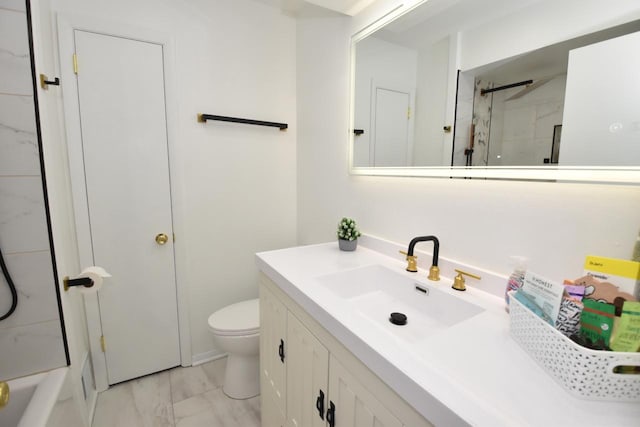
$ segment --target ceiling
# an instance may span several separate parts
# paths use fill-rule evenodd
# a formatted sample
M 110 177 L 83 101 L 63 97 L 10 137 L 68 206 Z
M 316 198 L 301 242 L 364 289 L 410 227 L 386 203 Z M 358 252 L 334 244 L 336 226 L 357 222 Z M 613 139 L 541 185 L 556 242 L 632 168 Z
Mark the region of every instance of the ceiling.
M 271 5 L 280 9 L 286 13 L 295 15 L 308 13 L 310 9 L 320 8 L 346 15 L 353 16 L 375 1 L 376 0 L 253 0 L 258 2 Z

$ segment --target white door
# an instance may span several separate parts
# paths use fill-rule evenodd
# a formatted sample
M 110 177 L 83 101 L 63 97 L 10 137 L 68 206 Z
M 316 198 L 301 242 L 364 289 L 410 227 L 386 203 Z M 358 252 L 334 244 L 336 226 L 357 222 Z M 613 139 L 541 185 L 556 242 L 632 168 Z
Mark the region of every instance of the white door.
M 105 353 L 109 385 L 179 365 L 180 357 L 169 174 L 162 45 L 95 33 L 74 30 L 74 38 L 79 67 L 77 77 L 86 188 L 94 263 L 103 267 L 113 275 L 98 293 L 101 324 L 106 346 Z M 157 243 L 156 238 L 161 233 L 169 238 L 163 245 Z
M 326 425 L 325 416 L 329 399 L 328 392 L 328 379 L 329 357 L 328 351 L 317 339 L 290 311 L 287 318 L 287 357 L 286 362 L 287 368 L 287 427 L 322 427 Z
M 408 92 L 376 87 L 375 89 L 373 137 L 372 146 L 374 159 L 373 166 L 380 167 L 394 167 L 411 166 L 409 133 L 411 97 Z

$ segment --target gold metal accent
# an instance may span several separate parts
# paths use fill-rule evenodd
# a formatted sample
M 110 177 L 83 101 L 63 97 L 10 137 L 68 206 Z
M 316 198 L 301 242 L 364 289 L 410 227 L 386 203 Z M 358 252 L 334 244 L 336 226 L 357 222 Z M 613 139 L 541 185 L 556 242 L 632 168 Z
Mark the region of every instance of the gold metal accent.
M 48 84 L 44 82 L 48 80 L 48 78 L 46 75 L 42 74 L 39 75 L 40 79 L 40 85 L 43 90 L 48 90 Z
M 197 116 L 197 122 L 202 123 L 206 123 L 206 120 L 204 120 L 203 115 L 202 113 L 198 113 Z
M 70 279 L 69 276 L 65 276 L 63 279 L 63 287 L 65 292 L 69 290 L 70 287 L 69 287 L 68 283 Z
M 458 274 L 454 279 L 454 284 L 453 282 L 452 288 L 459 291 L 464 291 L 466 290 L 464 275 L 480 280 L 482 278 L 481 277 L 461 270 L 455 269 L 455 270 Z
M 450 133 L 452 130 L 452 126 L 448 125 L 449 126 L 444 126 L 443 129 L 445 133 Z
M 406 256 L 406 260 L 408 261 L 408 264 L 406 268 L 406 271 L 412 272 L 416 272 L 418 271 L 417 266 L 417 256 L 413 255 L 414 256 L 410 256 L 404 251 L 401 250 L 398 252 Z
M 76 53 L 73 53 L 72 59 L 73 63 L 73 70 L 76 75 L 78 74 L 78 58 Z
M 101 349 L 103 353 L 106 352 L 106 343 L 104 335 L 103 334 L 100 338 L 100 341 Z
M 440 270 L 438 266 L 431 265 L 429 272 L 428 279 L 432 281 L 439 281 L 440 279 Z
M 175 233 L 172 233 L 173 242 L 177 241 L 176 240 L 176 238 Z
M 5 382 L 1 382 L 0 380 L 0 409 L 5 407 L 9 402 L 10 396 L 10 390 L 8 384 Z
M 169 239 L 167 235 L 163 233 L 159 233 L 161 234 L 156 235 L 155 240 L 158 245 L 165 245 L 168 241 Z
M 411 109 L 412 108 L 408 107 L 407 112 L 407 119 L 410 119 L 411 117 Z

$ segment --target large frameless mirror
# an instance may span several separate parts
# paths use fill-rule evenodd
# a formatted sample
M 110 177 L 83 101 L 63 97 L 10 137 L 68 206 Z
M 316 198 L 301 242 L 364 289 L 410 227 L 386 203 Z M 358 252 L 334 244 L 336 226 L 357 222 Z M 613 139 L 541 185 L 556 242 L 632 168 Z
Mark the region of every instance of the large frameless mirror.
M 547 0 L 506 2 L 498 0 L 465 0 L 446 2 L 429 0 L 374 30 L 370 28 L 354 36 L 352 46 L 352 88 L 351 171 L 356 174 L 590 180 L 637 182 L 640 174 L 640 74 L 640 55 L 632 54 L 640 49 L 640 4 L 634 13 L 622 14 L 614 24 L 602 24 L 595 30 L 549 44 L 548 39 L 535 32 L 545 29 L 545 7 L 550 14 L 553 3 Z M 474 55 L 489 58 L 495 46 L 469 42 L 469 38 L 492 31 L 513 35 L 505 44 L 527 39 L 527 50 L 514 56 L 499 58 L 464 69 Z M 538 13 L 522 17 L 533 6 Z M 512 14 L 514 26 L 504 29 Z M 500 14 L 492 6 L 501 6 Z M 518 25 L 519 20 L 529 25 Z

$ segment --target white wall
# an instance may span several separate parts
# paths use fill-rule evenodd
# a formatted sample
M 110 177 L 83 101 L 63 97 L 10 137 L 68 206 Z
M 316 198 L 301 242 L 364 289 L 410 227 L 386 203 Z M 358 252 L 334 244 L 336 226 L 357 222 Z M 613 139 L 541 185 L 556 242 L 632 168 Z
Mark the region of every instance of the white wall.
M 449 37 L 419 50 L 418 59 L 415 118 L 414 166 L 436 166 L 449 165 L 451 156 L 443 157 L 444 139 L 443 126 L 447 125 L 445 118 L 446 101 L 448 92 L 449 64 Z M 443 163 L 445 157 L 447 161 Z
M 207 318 L 214 311 L 230 303 L 257 296 L 257 271 L 254 261 L 254 252 L 293 245 L 296 240 L 296 183 L 295 174 L 296 140 L 295 20 L 266 5 L 246 0 L 230 2 L 222 0 L 172 1 L 143 0 L 132 2 L 122 0 L 107 2 L 72 0 L 52 0 L 52 11 L 43 11 L 42 21 L 53 20 L 55 14 L 76 14 L 167 34 L 174 40 L 176 57 L 174 86 L 177 91 L 177 136 L 171 160 L 172 176 L 177 191 L 173 194 L 178 281 L 188 287 L 191 335 L 191 350 L 194 359 L 199 360 L 218 354 L 207 328 Z M 287 122 L 289 131 L 216 122 L 196 123 L 197 112 Z M 59 187 L 54 197 L 68 198 L 70 189 Z M 70 52 L 62 52 L 65 60 Z
M 358 220 L 363 231 L 395 241 L 408 243 L 413 236 L 435 233 L 441 240 L 441 255 L 502 273 L 508 273 L 508 256 L 514 254 L 528 255 L 532 260 L 531 268 L 547 276 L 559 279 L 575 277 L 581 273 L 585 255 L 590 253 L 623 258 L 629 257 L 638 231 L 640 204 L 640 187 L 565 183 L 350 176 L 348 172 L 347 151 L 349 40 L 352 32 L 362 28 L 362 21 L 356 17 L 352 27 L 345 18 L 301 20 L 298 25 L 298 154 L 298 233 L 301 244 L 334 240 L 334 228 L 340 216 L 349 215 Z M 488 48 L 479 47 L 485 54 L 496 45 L 491 43 Z M 528 34 L 532 39 L 543 30 Z M 564 22 L 564 27 L 571 29 L 571 22 Z M 610 9 L 611 4 L 601 6 Z
M 569 57 L 569 64 L 565 110 L 565 122 L 563 129 L 559 161 L 561 165 L 634 166 L 640 162 L 640 119 L 638 115 L 640 108 L 640 58 L 637 54 L 640 44 L 640 32 L 637 32 L 571 51 Z
M 363 135 L 354 137 L 354 164 L 358 166 L 368 166 L 373 165 L 371 138 L 373 134 L 373 128 L 375 124 L 372 120 L 372 104 L 374 100 L 372 89 L 372 84 L 381 85 L 386 88 L 406 91 L 415 95 L 416 89 L 417 63 L 418 51 L 371 36 L 359 42 L 356 51 L 356 64 L 354 94 L 354 129 L 364 129 Z M 412 134 L 409 138 L 410 144 L 413 139 Z
M 6 380 L 66 365 L 66 360 L 53 271 L 48 232 L 36 126 L 25 2 L 1 0 L 0 5 L 0 113 L 0 244 L 5 262 L 18 292 L 18 305 L 11 316 L 0 322 L 0 379 Z M 0 315 L 5 315 L 11 306 L 12 297 L 4 277 L 0 272 Z

